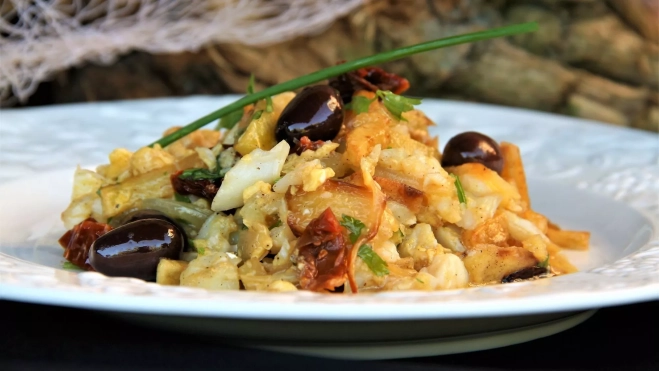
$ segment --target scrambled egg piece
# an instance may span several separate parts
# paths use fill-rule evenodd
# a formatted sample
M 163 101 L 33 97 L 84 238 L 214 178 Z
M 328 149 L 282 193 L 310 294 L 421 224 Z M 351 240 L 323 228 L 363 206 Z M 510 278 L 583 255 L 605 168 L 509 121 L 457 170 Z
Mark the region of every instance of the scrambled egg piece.
M 437 241 L 429 224 L 419 223 L 412 230 L 408 235 L 404 237 L 403 241 L 398 249 L 401 257 L 412 257 L 414 260 L 414 268 L 418 271 L 422 268 L 428 266 L 436 255 L 443 254 L 443 248 Z
M 199 255 L 196 259 L 192 260 L 181 274 L 180 279 L 181 286 L 187 286 L 203 288 L 211 290 L 238 290 L 240 286 L 238 268 L 237 266 L 240 260 L 236 255 L 230 253 L 218 252 L 211 252 Z
M 335 173 L 331 168 L 324 168 L 319 160 L 316 159 L 300 165 L 294 170 L 286 174 L 286 175 L 276 182 L 273 188 L 276 193 L 286 193 L 290 187 L 291 191 L 291 194 L 295 195 L 298 190 L 298 186 L 302 185 L 302 190 L 306 192 L 316 191 L 327 179 L 334 177 Z

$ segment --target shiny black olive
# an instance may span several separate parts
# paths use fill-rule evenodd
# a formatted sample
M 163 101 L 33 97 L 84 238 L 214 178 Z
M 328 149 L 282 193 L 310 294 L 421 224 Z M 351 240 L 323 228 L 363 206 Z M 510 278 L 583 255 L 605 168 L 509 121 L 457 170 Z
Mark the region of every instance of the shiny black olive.
M 535 267 L 530 267 L 522 269 L 507 276 L 502 279 L 502 283 L 508 283 L 513 282 L 519 280 L 524 280 L 528 279 L 548 273 L 547 268 L 540 267 L 534 266 Z
M 150 209 L 139 209 L 120 214 L 108 222 L 114 228 L 121 226 L 128 223 L 143 219 L 161 219 L 175 224 L 171 219 L 164 214 L 156 210 Z
M 337 91 L 328 85 L 318 85 L 305 88 L 287 105 L 280 116 L 275 129 L 275 134 L 277 141 L 285 140 L 292 145 L 304 136 L 308 137 L 311 141 L 322 140 L 333 140 L 341 129 L 344 117 L 343 102 Z
M 142 219 L 159 219 L 167 221 L 171 223 L 177 227 L 184 238 L 185 242 L 184 252 L 190 250 L 187 235 L 184 228 L 178 223 L 166 215 L 159 211 L 151 209 L 138 209 L 120 214 L 107 223 L 114 228 Z
M 476 132 L 465 132 L 455 136 L 448 141 L 442 154 L 442 159 L 441 163 L 442 167 L 458 166 L 467 163 L 479 163 L 495 171 L 500 174 L 503 167 L 503 159 L 499 145 L 491 138 L 483 134 Z
M 157 268 L 160 258 L 178 259 L 185 242 L 185 237 L 175 225 L 165 220 L 159 219 L 141 219 L 114 229 L 98 238 L 92 245 L 89 254 L 89 263 L 96 271 L 111 276 L 132 277 L 150 281 L 155 280 Z

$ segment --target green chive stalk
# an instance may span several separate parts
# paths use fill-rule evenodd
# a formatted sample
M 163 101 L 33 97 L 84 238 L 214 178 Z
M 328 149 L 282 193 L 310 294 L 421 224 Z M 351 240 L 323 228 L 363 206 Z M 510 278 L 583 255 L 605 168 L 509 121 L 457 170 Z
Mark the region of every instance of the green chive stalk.
M 206 125 L 248 105 L 271 96 L 288 91 L 292 91 L 357 69 L 380 64 L 404 58 L 416 54 L 451 46 L 536 31 L 538 27 L 537 23 L 531 22 L 449 37 L 400 48 L 337 65 L 299 77 L 246 96 L 224 107 L 202 117 L 149 145 L 151 147 L 157 144 L 164 147 Z

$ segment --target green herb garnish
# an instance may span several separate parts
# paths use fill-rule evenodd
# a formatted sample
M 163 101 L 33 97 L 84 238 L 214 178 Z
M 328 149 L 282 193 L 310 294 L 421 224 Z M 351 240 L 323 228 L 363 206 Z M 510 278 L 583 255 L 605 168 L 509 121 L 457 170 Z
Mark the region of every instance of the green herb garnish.
M 424 284 L 424 281 L 423 281 L 418 278 L 416 278 L 416 282 L 417 281 L 422 284 Z
M 223 128 L 231 130 L 241 119 L 243 115 L 243 110 L 242 108 L 232 112 L 221 118 L 218 124 L 214 130 L 219 130 Z
M 196 248 L 193 240 L 188 238 L 187 240 L 189 247 L 190 247 L 196 250 L 197 252 L 197 248 Z M 181 221 L 179 220 L 181 219 L 177 220 L 177 221 Z
M 354 244 L 357 240 L 361 234 L 363 229 L 366 227 L 364 223 L 357 219 L 350 216 L 343 214 L 340 224 L 344 227 L 349 231 L 349 237 L 350 241 Z
M 191 201 L 189 197 L 185 195 L 182 195 L 177 192 L 175 192 L 174 196 L 176 201 L 187 203 L 191 203 Z
M 208 169 L 198 168 L 194 169 L 189 169 L 182 172 L 178 177 L 182 179 L 201 180 L 216 180 L 222 178 L 222 175 L 219 174 Z
M 251 121 L 260 119 L 263 113 L 263 110 L 256 110 L 253 115 Z
M 71 262 L 67 261 L 66 261 L 62 263 L 62 267 L 63 269 L 74 270 L 82 271 L 82 269 L 76 265 Z
M 288 91 L 292 91 L 357 69 L 389 62 L 407 57 L 415 54 L 446 47 L 489 39 L 536 31 L 538 27 L 537 23 L 532 22 L 498 28 L 439 39 L 400 48 L 337 65 L 272 86 L 261 91 L 246 96 L 222 108 L 208 114 L 198 119 L 176 131 L 150 144 L 150 146 L 158 144 L 164 147 L 206 125 L 250 104 L 254 103 L 269 96 L 273 96 Z
M 272 98 L 273 97 L 270 96 L 266 97 L 266 106 L 265 111 L 269 113 L 272 112 L 273 112 L 273 105 Z
M 389 270 L 386 262 L 375 252 L 372 249 L 369 245 L 362 245 L 359 249 L 357 254 L 365 263 L 374 274 L 379 277 L 384 276 L 389 274 Z
M 274 229 L 275 228 L 280 227 L 282 225 L 282 221 L 280 219 L 276 219 L 278 220 L 270 226 L 269 229 L 270 230 Z
M 241 230 L 248 230 L 248 227 L 246 225 L 242 224 L 241 225 Z
M 454 184 L 456 188 L 459 201 L 461 203 L 466 205 L 467 204 L 467 200 L 466 195 L 463 188 L 460 180 L 458 176 L 451 174 L 454 178 L 455 179 Z
M 391 113 L 397 118 L 402 121 L 407 121 L 403 116 L 402 118 L 402 113 L 413 110 L 415 105 L 421 104 L 421 99 L 408 98 L 400 95 L 395 94 L 389 91 L 378 90 L 376 93 L 377 96 L 382 99 L 382 102 L 385 107 Z
M 255 77 L 253 73 L 249 75 L 250 76 L 247 88 L 246 90 L 247 94 L 251 95 L 254 94 L 255 90 Z M 253 101 L 252 103 L 254 103 Z
M 544 261 L 540 262 L 538 265 L 538 267 L 544 268 L 548 268 L 549 266 L 549 256 L 548 254 Z
M 204 255 L 205 253 L 205 248 L 203 247 L 200 247 L 196 248 L 197 253 L 200 255 Z
M 366 97 L 358 95 L 353 97 L 352 101 L 348 104 L 346 108 L 352 110 L 357 114 L 365 113 L 368 112 L 370 104 L 378 98 L 370 99 Z

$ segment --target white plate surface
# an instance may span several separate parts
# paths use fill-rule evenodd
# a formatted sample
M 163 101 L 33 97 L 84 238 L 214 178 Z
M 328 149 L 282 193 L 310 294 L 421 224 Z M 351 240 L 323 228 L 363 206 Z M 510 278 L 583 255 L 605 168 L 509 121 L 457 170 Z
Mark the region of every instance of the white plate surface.
M 659 137 L 654 134 L 612 127 L 570 118 L 492 106 L 431 100 L 426 100 L 421 108 L 438 124 L 436 129 L 442 143 L 456 133 L 469 130 L 481 131 L 496 139 L 517 143 L 522 149 L 534 208 L 566 228 L 591 230 L 593 235 L 591 252 L 571 252 L 570 257 L 582 271 L 576 274 L 537 281 L 431 293 L 401 292 L 366 295 L 323 295 L 306 292 L 287 293 L 217 292 L 181 287 L 166 287 L 133 279 L 109 278 L 90 272 L 77 274 L 60 269 L 62 260 L 56 240 L 63 231 L 58 215 L 68 203 L 73 169 L 78 163 L 85 165 L 103 163 L 112 148 L 125 147 L 133 150 L 151 141 L 169 126 L 184 124 L 227 103 L 231 97 L 192 97 L 181 99 L 165 99 L 74 105 L 23 110 L 2 110 L 0 117 L 0 298 L 30 302 L 136 313 L 235 318 L 310 320 L 390 320 L 439 319 L 523 315 L 580 310 L 641 301 L 659 299 L 659 241 L 657 237 L 659 214 Z

